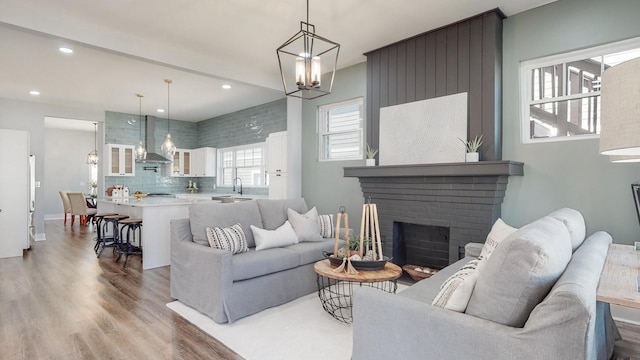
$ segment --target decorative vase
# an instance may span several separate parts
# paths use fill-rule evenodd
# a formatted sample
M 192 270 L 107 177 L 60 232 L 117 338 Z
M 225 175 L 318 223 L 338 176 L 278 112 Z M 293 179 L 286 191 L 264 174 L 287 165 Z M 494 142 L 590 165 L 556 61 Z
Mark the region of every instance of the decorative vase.
M 376 164 L 374 157 L 373 159 L 366 159 L 366 166 L 375 166 Z
M 472 153 L 466 153 L 465 156 L 465 161 L 468 162 L 478 162 L 479 160 L 479 154 L 478 152 L 474 152 Z

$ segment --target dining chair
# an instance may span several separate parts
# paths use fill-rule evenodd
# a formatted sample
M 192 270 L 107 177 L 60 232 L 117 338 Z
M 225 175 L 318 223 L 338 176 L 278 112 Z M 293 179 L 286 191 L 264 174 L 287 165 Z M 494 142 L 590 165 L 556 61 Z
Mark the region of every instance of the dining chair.
M 94 208 L 88 208 L 87 205 L 85 195 L 81 192 L 67 192 L 71 205 L 71 210 L 72 218 L 71 225 L 74 226 L 74 216 L 78 215 L 80 219 L 80 224 L 83 226 L 87 225 L 87 220 L 91 220 L 98 211 Z
M 64 212 L 64 225 L 66 225 L 67 221 L 67 214 L 71 214 L 72 212 L 71 205 L 70 201 L 68 197 L 68 191 L 59 191 L 60 196 L 62 201 Z M 73 221 L 74 215 L 70 215 L 72 216 L 72 223 Z

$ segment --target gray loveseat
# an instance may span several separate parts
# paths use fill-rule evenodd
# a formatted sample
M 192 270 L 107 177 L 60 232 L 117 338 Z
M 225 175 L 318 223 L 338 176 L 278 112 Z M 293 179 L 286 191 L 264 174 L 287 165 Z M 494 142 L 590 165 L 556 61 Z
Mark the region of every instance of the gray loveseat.
M 210 317 L 218 323 L 232 322 L 265 309 L 283 304 L 317 290 L 316 276 L 313 267 L 316 261 L 323 259 L 323 251 L 333 252 L 334 239 L 330 238 L 317 242 L 303 242 L 292 245 L 256 251 L 254 238 L 250 225 L 273 231 L 287 220 L 287 209 L 291 208 L 299 213 L 308 212 L 304 199 L 278 200 L 259 199 L 234 203 L 222 203 L 203 201 L 190 205 L 188 219 L 171 220 L 171 256 L 170 291 L 172 297 Z M 229 252 L 209 247 L 205 232 L 206 227 L 228 227 L 240 223 L 249 245 L 249 251 L 233 255 Z
M 490 257 L 478 277 L 465 312 L 456 312 L 431 305 L 442 283 L 463 266 L 481 254 L 469 245 L 465 258 L 449 266 L 430 278 L 420 281 L 397 295 L 389 294 L 365 288 L 359 289 L 354 293 L 353 322 L 353 360 L 394 359 L 609 359 L 619 333 L 611 317 L 608 304 L 596 301 L 596 290 L 611 238 L 606 232 L 597 232 L 585 239 L 585 224 L 579 212 L 569 209 L 562 209 L 517 230 L 502 241 Z M 504 325 L 505 317 L 511 317 L 511 309 L 529 301 L 535 296 L 520 297 L 526 288 L 540 286 L 545 279 L 536 283 L 530 280 L 537 275 L 526 269 L 530 265 L 534 272 L 539 271 L 541 265 L 565 251 L 565 242 L 571 243 L 566 261 L 556 280 L 543 287 L 540 300 L 529 305 L 521 320 L 524 324 L 514 326 Z M 542 247 L 530 248 L 532 242 Z

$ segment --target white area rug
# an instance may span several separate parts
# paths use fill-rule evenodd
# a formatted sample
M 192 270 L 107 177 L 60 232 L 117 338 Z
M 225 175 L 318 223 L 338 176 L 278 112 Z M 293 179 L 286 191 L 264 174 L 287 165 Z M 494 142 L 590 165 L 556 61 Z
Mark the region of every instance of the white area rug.
M 352 327 L 336 320 L 323 310 L 317 293 L 313 293 L 278 307 L 268 309 L 254 315 L 239 320 L 231 324 L 218 324 L 205 315 L 177 301 L 171 302 L 167 306 L 190 322 L 220 341 L 247 360 L 296 359 L 347 360 L 351 358 L 352 342 Z M 398 292 L 407 287 L 398 283 Z

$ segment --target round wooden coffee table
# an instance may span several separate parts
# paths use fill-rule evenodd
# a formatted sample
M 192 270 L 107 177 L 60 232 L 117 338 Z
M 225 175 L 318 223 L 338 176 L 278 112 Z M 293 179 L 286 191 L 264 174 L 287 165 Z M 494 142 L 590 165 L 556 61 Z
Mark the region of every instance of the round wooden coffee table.
M 380 270 L 358 270 L 358 274 L 349 274 L 345 272 L 334 273 L 335 267 L 331 265 L 329 260 L 325 259 L 315 263 L 314 270 L 317 275 L 318 295 L 325 310 L 336 319 L 340 321 L 348 324 L 352 322 L 352 296 L 354 287 L 358 287 L 367 286 L 375 288 L 391 293 L 395 293 L 397 289 L 397 280 L 402 274 L 402 269 L 398 266 L 390 262 L 386 263 L 384 269 Z

